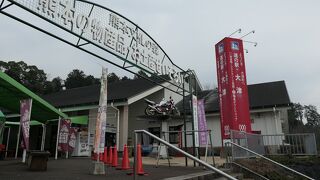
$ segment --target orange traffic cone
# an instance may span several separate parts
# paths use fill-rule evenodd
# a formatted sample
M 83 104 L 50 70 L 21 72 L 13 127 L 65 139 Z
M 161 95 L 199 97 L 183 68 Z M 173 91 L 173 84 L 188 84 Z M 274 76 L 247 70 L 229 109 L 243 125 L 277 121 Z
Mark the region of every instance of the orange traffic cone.
M 140 175 L 148 175 L 146 174 L 148 173 L 144 172 L 142 163 L 142 159 L 141 146 L 139 143 L 137 146 L 137 174 Z
M 104 164 L 107 164 L 107 159 L 108 161 L 107 156 L 107 147 L 104 148 L 104 153 L 103 160 Z
M 112 147 L 109 147 L 109 154 L 107 164 L 111 165 L 112 163 L 112 155 L 113 157 L 112 151 Z
M 126 170 L 131 169 L 130 166 L 128 154 L 128 148 L 126 144 L 125 143 L 123 150 L 122 158 L 122 162 L 121 167 L 118 167 L 117 170 Z
M 112 167 L 117 167 L 118 165 L 118 154 L 116 144 L 113 149 L 113 156 L 112 163 Z

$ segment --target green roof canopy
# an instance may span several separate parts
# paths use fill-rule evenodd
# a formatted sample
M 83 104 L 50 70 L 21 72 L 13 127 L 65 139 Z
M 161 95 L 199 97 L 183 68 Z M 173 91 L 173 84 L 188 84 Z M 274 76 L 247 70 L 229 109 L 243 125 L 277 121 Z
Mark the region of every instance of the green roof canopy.
M 6 119 L 5 118 L 5 117 L 1 110 L 0 111 L 0 120 Z
M 77 116 L 73 117 L 70 117 L 72 123 L 74 124 L 78 124 L 87 125 L 88 123 L 88 116 Z
M 39 122 L 34 120 L 31 120 L 30 122 L 30 126 L 41 125 L 43 124 Z M 5 124 L 8 125 L 15 125 L 19 126 L 20 124 L 20 122 L 16 122 L 6 121 Z
M 28 89 L 10 77 L 6 74 L 0 71 L 0 107 L 2 107 L 14 113 L 20 114 L 20 100 L 25 99 L 31 98 L 33 99 L 32 106 L 31 119 L 35 119 L 40 122 L 44 122 L 47 120 L 54 119 L 58 119 L 59 116 L 65 118 L 69 117 L 67 115 L 61 112 L 50 104 Z

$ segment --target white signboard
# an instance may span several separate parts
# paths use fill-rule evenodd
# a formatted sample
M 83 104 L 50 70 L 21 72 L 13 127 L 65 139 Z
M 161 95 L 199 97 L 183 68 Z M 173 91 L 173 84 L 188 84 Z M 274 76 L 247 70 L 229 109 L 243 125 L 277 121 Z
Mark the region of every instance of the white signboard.
M 195 146 L 198 147 L 199 147 L 199 135 L 198 128 L 199 130 L 198 125 L 198 109 L 197 96 L 193 95 L 192 96 L 192 101 L 193 113 L 193 117 L 194 129 L 192 129 L 196 132 L 194 132 L 195 136 L 194 135 L 195 141 Z
M 88 1 L 78 0 L 9 0 L 9 1 L 19 5 L 21 7 L 43 18 L 61 28 L 103 49 L 116 56 L 122 60 L 143 70 L 151 74 L 163 75 L 167 75 L 173 80 L 179 84 L 181 84 L 183 79 L 179 69 L 174 65 L 166 54 L 158 44 L 145 32 L 139 27 L 131 21 L 109 9 Z

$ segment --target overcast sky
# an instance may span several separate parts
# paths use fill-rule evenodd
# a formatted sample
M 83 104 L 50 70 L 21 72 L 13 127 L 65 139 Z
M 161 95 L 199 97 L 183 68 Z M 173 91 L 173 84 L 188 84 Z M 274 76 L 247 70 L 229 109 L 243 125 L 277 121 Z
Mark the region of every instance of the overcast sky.
M 240 28 L 243 32 L 233 37 L 240 37 L 254 29 L 256 33 L 245 38 L 245 40 L 258 42 L 258 46 L 254 47 L 251 43 L 243 45 L 249 52 L 245 55 L 248 84 L 285 80 L 289 93 L 292 102 L 299 102 L 303 104 L 313 104 L 320 107 L 320 53 L 319 49 L 320 35 L 320 0 L 225 0 L 113 0 L 94 1 L 125 16 L 137 24 L 156 40 L 176 64 L 185 69 L 194 69 L 203 86 L 217 86 L 214 46 L 220 40 Z M 0 60 L 7 61 L 11 60 L 16 61 L 22 60 L 43 69 L 52 78 L 58 76 L 65 78 L 68 72 L 77 68 L 82 70 L 99 78 L 101 70 L 100 64 L 107 66 L 110 70 L 122 76 L 125 72 L 71 47 L 5 16 L 0 13 Z M 22 12 L 13 8 L 9 10 L 18 14 Z

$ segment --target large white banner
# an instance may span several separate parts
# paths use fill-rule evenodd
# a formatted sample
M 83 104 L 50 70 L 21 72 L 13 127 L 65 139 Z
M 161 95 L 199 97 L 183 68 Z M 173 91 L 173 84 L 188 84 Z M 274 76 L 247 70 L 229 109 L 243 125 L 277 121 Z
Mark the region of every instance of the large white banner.
M 96 127 L 94 145 L 94 152 L 97 153 L 102 153 L 104 152 L 105 142 L 106 121 L 107 101 L 107 69 L 105 68 L 102 69 L 101 86 L 100 93 L 99 106 L 96 123 Z

